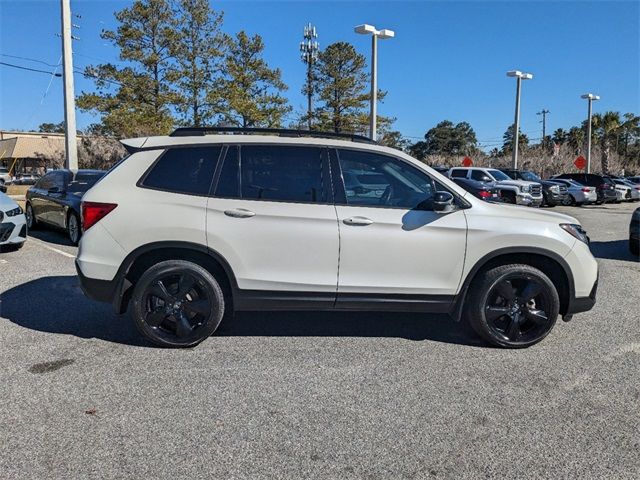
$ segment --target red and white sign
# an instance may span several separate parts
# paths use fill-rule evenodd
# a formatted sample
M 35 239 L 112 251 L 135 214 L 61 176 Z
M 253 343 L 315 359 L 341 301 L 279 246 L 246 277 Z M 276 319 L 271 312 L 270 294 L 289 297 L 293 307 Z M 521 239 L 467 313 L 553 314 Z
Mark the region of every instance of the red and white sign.
M 462 162 L 462 165 L 465 167 L 471 167 L 473 164 L 473 162 L 471 158 L 467 156 L 465 156 Z
M 581 170 L 585 169 L 586 165 L 586 159 L 582 156 L 578 156 L 574 162 L 575 167 Z

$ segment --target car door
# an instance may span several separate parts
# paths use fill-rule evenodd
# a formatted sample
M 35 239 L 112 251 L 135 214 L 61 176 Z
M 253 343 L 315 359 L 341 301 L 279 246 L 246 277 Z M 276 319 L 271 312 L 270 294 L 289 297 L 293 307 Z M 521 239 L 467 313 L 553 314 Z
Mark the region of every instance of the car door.
M 379 302 L 380 308 L 399 302 L 417 306 L 418 301 L 424 306 L 432 302 L 434 306 L 446 303 L 457 291 L 461 278 L 465 256 L 467 223 L 461 207 L 447 214 L 436 213 L 432 207 L 434 192 L 447 189 L 409 162 L 392 156 L 362 150 L 338 149 L 331 170 L 338 170 L 343 174 L 365 172 L 385 177 L 385 184 L 379 182 L 374 192 L 363 193 L 343 188 L 339 182 L 336 187 L 336 206 L 340 229 L 340 261 L 337 305 L 372 301 Z
M 54 178 L 57 172 L 49 172 L 36 184 L 30 196 L 30 203 L 34 213 L 35 218 L 39 221 L 49 222 L 48 218 L 50 214 L 48 196 L 48 192 L 55 184 Z
M 49 191 L 46 198 L 47 203 L 48 217 L 47 221 L 53 225 L 62 228 L 66 228 L 66 208 L 65 208 L 67 201 L 67 187 L 72 175 L 70 171 L 64 170 L 55 171 L 53 178 L 55 191 Z
M 277 309 L 279 302 L 292 302 L 305 298 L 304 307 L 333 307 L 336 293 L 339 245 L 338 224 L 332 198 L 326 149 L 317 147 L 276 145 L 243 145 L 229 147 L 222 165 L 217 175 L 214 193 L 207 206 L 207 240 L 209 247 L 226 259 L 234 273 L 240 292 L 237 297 L 243 304 L 241 308 L 249 309 L 255 299 L 262 305 L 268 304 Z

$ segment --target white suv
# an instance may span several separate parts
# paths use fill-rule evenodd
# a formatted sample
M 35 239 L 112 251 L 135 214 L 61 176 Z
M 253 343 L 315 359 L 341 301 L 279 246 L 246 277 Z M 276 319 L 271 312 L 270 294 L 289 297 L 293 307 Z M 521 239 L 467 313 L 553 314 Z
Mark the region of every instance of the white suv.
M 575 313 L 591 309 L 595 302 L 598 268 L 587 244 L 588 238 L 577 221 L 569 216 L 483 202 L 420 162 L 399 151 L 374 144 L 360 137 L 294 131 L 251 129 L 178 129 L 170 136 L 142 138 L 122 141 L 131 154 L 83 196 L 83 232 L 76 263 L 83 290 L 90 298 L 110 302 L 120 314 L 129 308 L 140 331 L 154 343 L 166 346 L 193 346 L 214 333 L 226 311 L 243 310 L 350 310 L 447 312 L 457 321 L 464 317 L 485 340 L 504 347 L 526 347 L 543 339 L 553 327 L 559 314 L 567 321 Z
M 494 183 L 501 188 L 501 193 L 504 200 L 513 203 L 520 205 L 533 206 L 540 206 L 543 202 L 542 184 L 536 182 L 513 179 L 501 171 L 493 168 L 461 167 L 456 167 L 449 170 L 447 175 L 451 178 L 466 178 L 485 183 Z

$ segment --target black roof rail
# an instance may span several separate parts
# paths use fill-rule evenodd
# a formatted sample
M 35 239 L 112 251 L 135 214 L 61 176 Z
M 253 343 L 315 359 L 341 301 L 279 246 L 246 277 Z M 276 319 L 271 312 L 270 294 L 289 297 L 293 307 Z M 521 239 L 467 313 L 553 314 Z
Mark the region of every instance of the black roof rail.
M 369 143 L 375 144 L 376 142 L 367 137 L 359 135 L 347 133 L 340 133 L 309 130 L 262 128 L 250 127 L 246 128 L 238 127 L 181 127 L 174 130 L 170 135 L 172 137 L 197 136 L 203 136 L 209 134 L 264 134 L 275 135 L 283 137 L 307 137 L 332 139 L 349 140 L 354 142 Z

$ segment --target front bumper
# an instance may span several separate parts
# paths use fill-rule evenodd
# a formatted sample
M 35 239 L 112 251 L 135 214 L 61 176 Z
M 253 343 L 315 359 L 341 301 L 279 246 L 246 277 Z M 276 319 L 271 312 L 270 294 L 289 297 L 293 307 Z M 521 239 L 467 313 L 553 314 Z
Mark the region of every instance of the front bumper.
M 575 297 L 570 299 L 565 316 L 569 316 L 578 313 L 585 312 L 591 310 L 594 306 L 596 302 L 596 296 L 598 284 L 598 277 L 596 280 L 588 297 Z
M 551 192 L 547 192 L 546 198 L 546 202 L 551 205 L 562 205 L 569 201 L 569 194 L 567 193 L 563 194 Z
M 0 245 L 16 245 L 25 242 L 27 238 L 27 232 L 26 219 L 24 215 L 19 215 L 14 217 L 5 217 L 5 222 L 0 223 Z M 12 221 L 6 221 L 10 219 Z
M 518 193 L 516 196 L 516 203 L 519 205 L 532 206 L 536 207 L 540 206 L 543 202 L 543 196 L 535 197 L 530 194 L 524 193 Z

